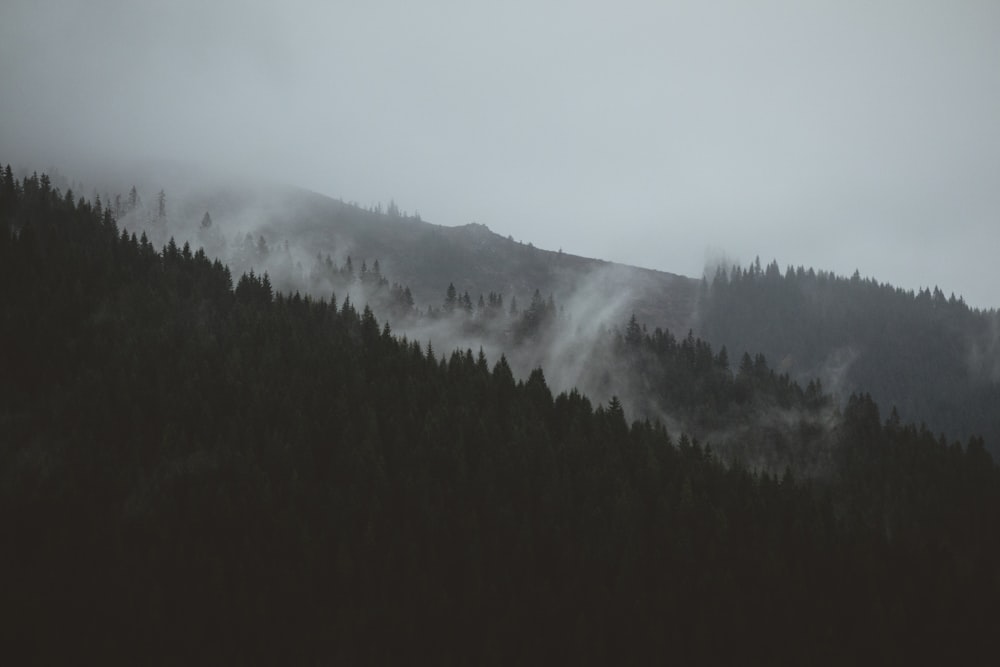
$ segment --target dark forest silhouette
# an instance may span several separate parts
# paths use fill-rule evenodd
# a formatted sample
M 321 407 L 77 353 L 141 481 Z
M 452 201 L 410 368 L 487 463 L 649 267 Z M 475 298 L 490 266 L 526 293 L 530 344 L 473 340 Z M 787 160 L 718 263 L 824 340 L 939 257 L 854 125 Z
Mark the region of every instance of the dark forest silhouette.
M 109 209 L 52 188 L 45 175 L 15 180 L 8 166 L 0 183 L 0 338 L 4 345 L 0 378 L 0 525 L 4 525 L 0 643 L 15 662 L 104 661 L 490 663 L 784 662 L 795 663 L 970 661 L 991 646 L 1000 610 L 1000 475 L 979 437 L 953 443 L 881 412 L 869 395 L 852 395 L 827 431 L 832 465 L 825 476 L 768 475 L 649 420 L 628 422 L 619 399 L 596 405 L 576 391 L 552 395 L 541 368 L 519 381 L 503 358 L 491 365 L 473 350 L 438 351 L 398 337 L 354 303 L 275 292 L 266 275 L 231 276 L 227 267 L 185 244 L 157 247 L 119 227 Z M 623 363 L 646 364 L 665 399 L 705 420 L 740 421 L 757 407 L 785 403 L 804 411 L 833 409 L 818 385 L 801 388 L 758 356 L 742 356 L 735 369 L 704 341 L 644 331 L 633 319 L 619 339 Z

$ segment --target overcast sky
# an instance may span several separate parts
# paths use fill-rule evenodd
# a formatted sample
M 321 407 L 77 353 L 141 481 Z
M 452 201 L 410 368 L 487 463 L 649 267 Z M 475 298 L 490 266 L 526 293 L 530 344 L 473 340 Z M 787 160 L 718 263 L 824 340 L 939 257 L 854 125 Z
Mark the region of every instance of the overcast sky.
M 365 204 L 390 199 L 430 221 L 453 226 L 474 221 L 538 246 L 700 277 L 705 261 L 721 254 L 747 263 L 755 258 L 871 276 L 909 288 L 938 285 L 977 306 L 1000 307 L 1000 1 L 993 0 L 737 1 L 495 2 L 419 0 L 285 1 L 4 0 L 0 5 L 0 162 L 55 166 L 90 155 L 96 158 L 167 158 L 266 171 L 279 180 Z

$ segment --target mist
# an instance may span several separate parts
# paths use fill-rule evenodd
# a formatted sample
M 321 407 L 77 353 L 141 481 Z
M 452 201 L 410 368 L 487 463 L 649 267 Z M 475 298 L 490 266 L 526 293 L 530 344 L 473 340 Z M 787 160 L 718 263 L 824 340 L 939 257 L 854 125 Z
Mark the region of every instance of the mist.
M 370 2 L 360 6 L 299 0 L 283 3 L 93 2 L 11 0 L 0 7 L 0 160 L 28 169 L 82 169 L 134 160 L 182 160 L 234 175 L 253 175 L 368 204 L 393 199 L 432 222 L 453 226 L 473 221 L 543 247 L 698 277 L 706 249 L 720 249 L 744 264 L 759 255 L 847 274 L 856 270 L 912 290 L 936 285 L 978 307 L 999 306 L 1000 269 L 992 256 L 1000 224 L 1000 72 L 1000 6 L 991 2 L 786 5 L 627 2 L 610 7 L 592 3 L 503 4 Z
M 956 655 L 989 655 L 1000 614 L 1000 261 L 1000 4 L 994 0 L 791 3 L 784 0 L 568 2 L 233 0 L 5 0 L 0 3 L 0 516 L 9 547 L 0 551 L 4 653 L 16 664 L 183 662 L 404 663 L 684 663 L 947 662 Z
M 505 355 L 518 378 L 541 366 L 554 392 L 578 388 L 600 402 L 619 395 L 632 417 L 654 417 L 677 429 L 681 420 L 652 406 L 634 377 L 616 376 L 609 331 L 626 323 L 641 285 L 614 265 L 565 281 L 552 295 L 560 313 L 530 344 L 512 339 L 510 317 L 484 321 L 432 313 L 445 294 L 418 293 L 411 312 L 397 303 L 406 278 L 388 257 L 366 256 L 349 233 L 303 236 L 297 224 L 312 215 L 289 185 L 373 208 L 389 201 L 430 222 L 455 226 L 477 220 L 498 233 L 537 246 L 693 276 L 763 257 L 849 274 L 855 270 L 909 289 L 938 286 L 978 307 L 996 306 L 1000 271 L 991 254 L 1000 228 L 1000 134 L 993 120 L 1000 109 L 1000 81 L 991 64 L 1000 61 L 997 9 L 986 5 L 948 9 L 929 2 L 874 9 L 761 7 L 752 14 L 729 2 L 716 15 L 694 4 L 631 3 L 613 12 L 590 6 L 487 9 L 436 3 L 419 11 L 390 1 L 353 8 L 298 2 L 280 7 L 107 2 L 86 6 L 14 2 L 1 9 L 0 52 L 7 64 L 0 85 L 0 162 L 11 162 L 20 175 L 37 169 L 55 174 L 54 185 L 114 206 L 135 185 L 143 204 L 119 216 L 119 225 L 161 247 L 172 237 L 230 265 L 235 283 L 243 272 L 266 273 L 276 290 L 371 306 L 381 322 L 442 354 L 481 347 L 491 363 Z M 839 396 L 852 389 L 843 379 L 862 351 L 844 347 L 805 372 Z M 993 330 L 968 343 L 970 373 L 996 381 L 997 337 Z M 489 288 L 527 307 L 534 286 L 498 284 Z M 356 277 L 376 261 L 387 285 L 342 278 L 350 260 Z M 678 336 L 700 319 L 696 301 L 689 323 L 670 322 Z M 166 216 L 153 209 L 160 189 L 166 193 Z M 460 269 L 451 279 L 464 292 Z

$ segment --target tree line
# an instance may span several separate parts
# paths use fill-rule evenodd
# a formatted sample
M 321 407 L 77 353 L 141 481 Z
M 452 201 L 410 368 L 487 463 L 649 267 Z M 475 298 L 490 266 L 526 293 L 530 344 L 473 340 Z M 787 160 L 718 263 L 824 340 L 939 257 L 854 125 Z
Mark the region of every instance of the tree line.
M 1000 477 L 980 439 L 951 443 L 881 412 L 866 394 L 847 400 L 835 431 L 836 470 L 826 480 L 772 474 L 720 458 L 697 439 L 650 420 L 627 420 L 621 400 L 596 404 L 575 390 L 553 396 L 542 368 L 519 380 L 503 357 L 492 364 L 473 350 L 438 351 L 401 337 L 348 298 L 327 300 L 276 291 L 265 276 L 247 273 L 235 280 L 226 267 L 187 245 L 158 247 L 118 226 L 112 212 L 46 186 L 44 176 L 15 181 L 7 168 L 0 186 L 0 335 L 4 348 L 0 387 L 0 520 L 7 545 L 0 552 L 4 652 L 22 662 L 121 661 L 542 663 L 731 662 L 837 663 L 971 658 L 990 646 L 1000 607 Z M 717 405 L 753 403 L 763 390 L 793 402 L 826 401 L 818 387 L 803 391 L 753 357 L 727 380 L 728 359 L 695 340 L 648 334 L 628 323 L 621 345 L 668 360 L 690 357 L 674 398 L 698 406 L 723 385 Z
M 810 269 L 788 267 L 783 273 L 775 261 L 762 269 L 759 260 L 748 267 L 721 268 L 702 283 L 698 332 L 705 338 L 730 349 L 758 351 L 780 361 L 795 380 L 822 374 L 836 380 L 844 399 L 850 392 L 869 391 L 883 406 L 895 406 L 904 419 L 927 423 L 932 430 L 951 433 L 964 439 L 972 435 L 982 435 L 995 455 L 1000 452 L 1000 358 L 997 354 L 997 312 L 974 309 L 953 294 L 947 296 L 938 287 L 906 290 L 855 274 L 849 278 Z

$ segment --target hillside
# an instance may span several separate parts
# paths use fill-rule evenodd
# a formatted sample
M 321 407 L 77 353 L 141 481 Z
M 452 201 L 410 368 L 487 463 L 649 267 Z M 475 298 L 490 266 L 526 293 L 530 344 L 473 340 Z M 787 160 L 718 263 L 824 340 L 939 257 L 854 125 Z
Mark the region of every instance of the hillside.
M 996 457 L 1000 455 L 1000 320 L 997 312 L 972 309 L 955 295 L 946 296 L 939 288 L 907 291 L 856 275 L 848 278 L 801 268 L 781 272 L 775 262 L 763 268 L 759 265 L 719 272 L 701 294 L 697 332 L 703 337 L 734 352 L 746 350 L 763 352 L 775 367 L 801 381 L 817 376 L 841 397 L 858 390 L 868 391 L 882 406 L 895 407 L 903 419 L 926 423 L 931 430 L 962 438 L 981 434 Z
M 476 223 L 450 229 L 403 215 L 371 211 L 304 191 L 258 189 L 255 197 L 214 194 L 203 206 L 212 205 L 237 228 L 258 220 L 253 232 L 274 245 L 289 239 L 291 246 L 334 257 L 380 258 L 383 274 L 410 287 L 418 306 L 439 306 L 450 283 L 473 298 L 495 291 L 518 298 L 523 306 L 535 289 L 554 296 L 557 303 L 588 314 L 600 309 L 610 324 L 618 324 L 632 314 L 651 331 L 658 327 L 683 335 L 689 328 L 716 347 L 724 346 L 734 355 L 763 353 L 776 367 L 804 384 L 816 377 L 843 402 L 851 392 L 870 392 L 882 404 L 896 407 L 904 419 L 925 422 L 934 431 L 961 437 L 984 435 L 989 449 L 1000 456 L 1000 383 L 996 312 L 973 311 L 958 299 L 925 289 L 916 294 L 868 280 L 849 280 L 810 270 L 780 272 L 776 265 L 730 273 L 707 284 L 689 278 L 545 250 L 505 238 Z M 201 205 L 189 205 L 189 219 L 194 219 Z M 298 286 L 293 280 L 279 284 L 287 290 Z
M 453 228 L 432 224 L 395 209 L 365 208 L 295 188 L 215 177 L 186 168 L 155 166 L 104 179 L 112 184 L 105 201 L 129 198 L 112 194 L 117 186 L 126 194 L 130 177 L 140 183 L 139 206 L 118 212 L 120 226 L 147 234 L 158 249 L 172 237 L 219 257 L 236 272 L 267 272 L 276 288 L 322 296 L 347 289 L 358 303 L 370 302 L 379 315 L 427 340 L 431 336 L 424 326 L 410 327 L 397 309 L 381 307 L 384 301 L 341 280 L 328 280 L 324 260 L 343 276 L 348 257 L 353 258 L 353 277 L 378 260 L 382 277 L 409 290 L 417 309 L 441 308 L 449 284 L 476 303 L 479 296 L 497 293 L 526 307 L 535 290 L 553 299 L 577 324 L 560 328 L 559 335 L 579 348 L 577 359 L 591 351 L 593 334 L 579 341 L 578 328 L 599 321 L 606 326 L 619 326 L 632 315 L 651 332 L 658 327 L 681 336 L 690 329 L 717 348 L 725 346 L 735 361 L 745 352 L 762 353 L 776 369 L 805 385 L 815 377 L 842 402 L 853 392 L 870 392 L 880 404 L 897 408 L 902 417 L 956 437 L 985 436 L 989 450 L 1000 456 L 1000 330 L 997 313 L 976 311 L 935 289 L 910 292 L 869 280 L 841 278 L 809 269 L 780 271 L 776 264 L 724 271 L 705 281 L 537 248 L 500 235 L 477 223 Z M 550 367 L 557 387 L 567 389 L 584 383 L 584 368 L 563 377 L 564 353 L 556 363 L 549 353 L 516 355 L 512 360 L 522 374 L 538 363 Z M 475 345 L 474 338 L 436 328 L 440 345 Z M 640 414 L 663 417 L 663 411 L 641 399 L 630 403 L 647 406 Z M 604 385 L 596 375 L 588 379 L 587 390 L 604 392 Z M 154 204 L 158 190 L 165 191 L 164 215 L 160 216 Z M 215 222 L 209 233 L 199 226 L 206 212 Z M 507 341 L 499 340 L 496 348 L 514 354 Z
M 0 636 L 6 655 L 19 664 L 72 662 L 355 663 L 515 664 L 677 662 L 803 664 L 939 662 L 985 655 L 1000 617 L 1000 473 L 978 439 L 951 443 L 881 412 L 869 396 L 852 396 L 822 434 L 833 451 L 824 477 L 777 476 L 720 460 L 707 446 L 651 420 L 627 420 L 619 399 L 595 402 L 576 391 L 553 394 L 541 368 L 518 380 L 503 357 L 492 364 L 469 349 L 439 356 L 348 303 L 278 293 L 260 276 L 234 276 L 222 263 L 172 242 L 160 253 L 146 239 L 119 229 L 109 211 L 54 190 L 44 176 L 14 183 L 7 171 L 0 186 L 0 337 L 6 349 L 0 381 L 0 511 L 7 547 L 0 551 Z M 622 364 L 641 367 L 676 406 L 740 423 L 775 405 L 806 412 L 827 410 L 830 398 L 774 373 L 759 355 L 731 371 L 725 354 L 698 339 L 644 334 L 633 319 L 621 341 Z
M 356 271 L 365 260 L 369 266 L 378 259 L 383 273 L 389 280 L 409 287 L 418 308 L 440 307 L 448 285 L 453 283 L 460 294 L 468 292 L 474 300 L 493 291 L 526 304 L 536 289 L 564 304 L 582 287 L 598 281 L 609 298 L 614 298 L 616 315 L 627 317 L 633 311 L 646 324 L 685 332 L 691 323 L 698 282 L 672 273 L 639 268 L 540 248 L 501 235 L 476 222 L 456 227 L 437 225 L 393 208 L 379 205 L 366 208 L 297 188 L 268 182 L 222 176 L 185 165 L 151 162 L 124 169 L 119 165 L 107 166 L 95 176 L 98 185 L 84 185 L 84 192 L 100 192 L 106 203 L 121 202 L 116 218 L 129 231 L 146 232 L 156 247 L 162 247 L 172 236 L 180 246 L 187 241 L 241 270 L 268 271 L 277 284 L 286 289 L 314 291 L 307 277 L 319 254 L 341 265 L 351 256 Z M 288 248 L 287 261 L 282 265 L 275 254 L 267 262 L 260 256 L 247 257 L 242 246 L 248 233 L 255 244 L 261 237 L 271 250 Z M 207 211 L 216 225 L 212 235 L 201 234 L 200 223 Z M 165 215 L 160 218 L 155 199 L 161 190 L 165 195 Z M 133 209 L 127 208 L 128 193 L 135 186 L 139 204 Z M 55 185 L 70 186 L 68 180 Z
M 697 283 L 685 277 L 542 249 L 501 236 L 483 225 L 473 223 L 457 227 L 435 225 L 409 217 L 399 217 L 367 211 L 310 193 L 295 193 L 284 200 L 292 214 L 262 226 L 264 237 L 286 238 L 322 253 L 379 258 L 386 274 L 411 288 L 418 304 L 439 305 L 448 284 L 453 282 L 458 292 L 469 292 L 474 297 L 494 291 L 526 301 L 536 289 L 565 301 L 595 274 L 600 274 L 624 300 L 622 307 L 626 312 L 634 312 L 652 325 L 678 329 L 684 326 L 682 319 L 691 312 Z

